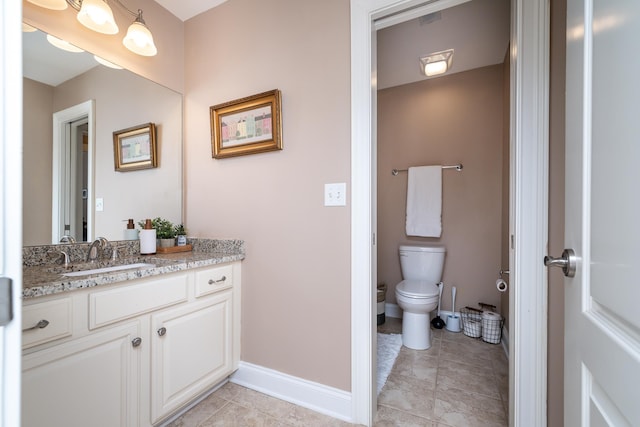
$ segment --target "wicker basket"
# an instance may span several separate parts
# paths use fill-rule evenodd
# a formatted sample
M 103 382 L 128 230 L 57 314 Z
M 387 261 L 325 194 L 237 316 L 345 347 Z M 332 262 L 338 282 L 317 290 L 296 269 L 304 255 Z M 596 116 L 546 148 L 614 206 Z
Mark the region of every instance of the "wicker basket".
M 482 315 L 482 337 L 483 341 L 493 344 L 499 344 L 501 341 L 501 336 L 504 319 L 503 320 L 502 316 L 494 312 L 485 311 Z
M 482 333 L 482 313 L 465 307 L 460 310 L 462 320 L 463 332 L 466 335 L 470 337 L 477 338 L 481 337 Z

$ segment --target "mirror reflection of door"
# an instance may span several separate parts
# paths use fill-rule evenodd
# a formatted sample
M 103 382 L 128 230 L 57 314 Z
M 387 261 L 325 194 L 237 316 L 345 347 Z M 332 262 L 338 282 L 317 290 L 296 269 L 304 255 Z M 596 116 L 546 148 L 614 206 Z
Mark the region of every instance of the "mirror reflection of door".
M 52 243 L 67 242 L 84 242 L 91 239 L 92 221 L 91 200 L 93 199 L 92 172 L 93 140 L 92 136 L 93 122 L 93 101 L 88 102 L 54 113 L 53 180 L 52 238 Z

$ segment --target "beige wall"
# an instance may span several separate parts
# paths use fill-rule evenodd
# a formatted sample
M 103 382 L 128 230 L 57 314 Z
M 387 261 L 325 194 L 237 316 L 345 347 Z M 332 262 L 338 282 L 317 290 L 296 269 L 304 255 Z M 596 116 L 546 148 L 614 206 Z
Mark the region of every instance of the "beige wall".
M 52 122 L 53 106 L 53 87 L 28 79 L 23 79 L 23 115 L 24 119 L 23 130 L 23 158 L 29 159 L 27 167 L 23 168 L 23 244 L 27 246 L 43 243 L 42 236 L 46 236 L 47 242 L 51 239 L 52 168 L 52 142 L 51 137 L 53 130 Z
M 145 57 L 132 53 L 122 45 L 122 40 L 134 18 L 129 19 L 122 9 L 113 11 L 120 30 L 118 35 L 105 35 L 89 30 L 77 21 L 75 10 L 70 7 L 63 11 L 54 11 L 39 7 L 23 0 L 23 20 L 35 27 L 70 42 L 75 45 L 179 92 L 184 93 L 184 23 L 153 0 L 136 0 L 135 7 L 143 10 L 145 22 L 152 32 L 159 53 L 153 57 Z M 119 6 L 112 6 L 115 10 Z
M 91 70 L 54 88 L 53 108 L 56 112 L 91 99 L 95 100 L 96 127 L 95 166 L 95 197 L 104 199 L 104 208 L 103 212 L 95 212 L 95 234 L 111 240 L 123 240 L 124 219 L 132 218 L 137 222 L 145 218 L 163 217 L 178 224 L 181 220 L 182 154 L 182 97 L 173 91 L 128 72 L 97 66 Z M 115 172 L 114 161 L 113 132 L 151 122 L 155 123 L 157 128 L 158 168 L 126 172 Z
M 387 302 L 395 302 L 395 286 L 401 279 L 398 251 L 399 244 L 442 243 L 447 249 L 443 279 L 445 286 L 442 305 L 444 310 L 451 310 L 451 286 L 457 286 L 456 307 L 475 306 L 480 302 L 494 304 L 500 309 L 500 295 L 494 284 L 501 266 L 502 182 L 503 70 L 502 64 L 378 91 L 378 281 L 388 284 Z M 459 163 L 464 165 L 463 171 L 443 170 L 443 206 L 442 219 L 443 229 L 441 238 L 406 237 L 405 229 L 407 173 L 392 176 L 392 168 L 405 169 L 409 166 Z
M 192 235 L 241 238 L 246 241 L 247 256 L 243 264 L 242 360 L 347 391 L 351 389 L 350 343 L 350 207 L 323 207 L 324 183 L 345 182 L 350 193 L 350 104 L 349 1 L 333 0 L 320 2 L 232 0 L 185 23 L 186 60 L 185 125 L 187 193 L 187 222 Z M 211 158 L 209 106 L 276 88 L 282 90 L 284 151 L 217 160 Z
M 550 76 L 550 148 L 549 207 L 550 211 L 549 222 L 549 253 L 554 256 L 559 256 L 564 247 L 564 200 L 565 196 L 564 183 L 565 123 L 565 56 L 566 0 L 552 0 L 551 5 L 551 53 Z M 561 269 L 549 269 L 548 310 L 548 427 L 560 427 L 564 425 L 564 280 Z

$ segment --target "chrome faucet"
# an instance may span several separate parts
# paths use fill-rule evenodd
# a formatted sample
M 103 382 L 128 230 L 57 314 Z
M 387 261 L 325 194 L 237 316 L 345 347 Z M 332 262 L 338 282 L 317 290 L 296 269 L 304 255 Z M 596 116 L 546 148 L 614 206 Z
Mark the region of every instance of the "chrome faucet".
M 108 243 L 107 239 L 103 237 L 97 237 L 92 243 L 89 248 L 86 259 L 87 262 L 93 262 L 99 259 L 102 252 L 105 248 Z

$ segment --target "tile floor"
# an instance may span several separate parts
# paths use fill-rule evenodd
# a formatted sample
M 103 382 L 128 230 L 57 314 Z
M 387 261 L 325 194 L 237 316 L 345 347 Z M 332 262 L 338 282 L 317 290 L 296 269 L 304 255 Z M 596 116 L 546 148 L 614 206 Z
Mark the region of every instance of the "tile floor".
M 508 362 L 501 345 L 494 345 L 470 338 L 461 333 L 452 333 L 445 330 L 433 330 L 432 348 L 423 352 L 402 348 L 387 381 L 378 398 L 378 410 L 374 426 L 486 427 L 503 427 L 508 425 Z M 227 383 L 189 411 L 171 423 L 169 427 L 244 426 L 308 426 L 350 426 L 350 424 L 234 384 Z M 401 333 L 401 319 L 387 318 L 386 323 L 378 327 L 380 333 Z

